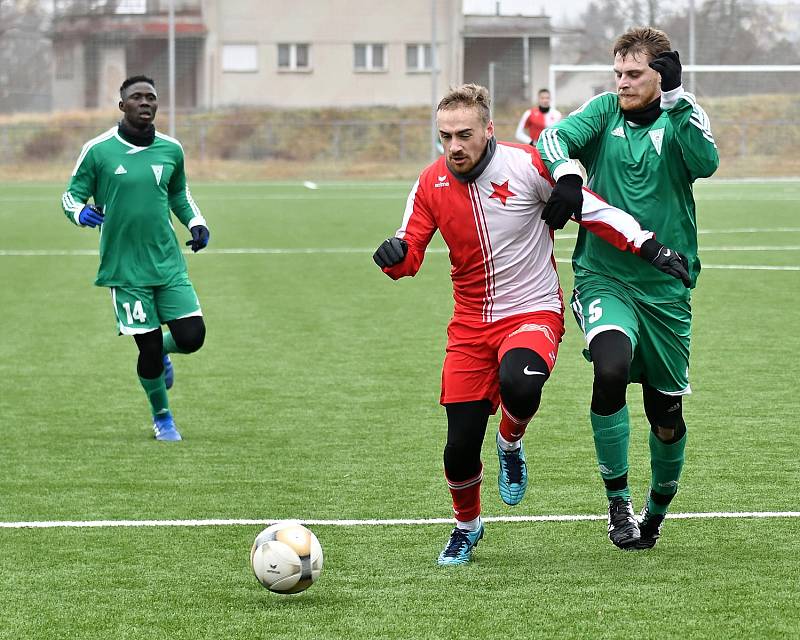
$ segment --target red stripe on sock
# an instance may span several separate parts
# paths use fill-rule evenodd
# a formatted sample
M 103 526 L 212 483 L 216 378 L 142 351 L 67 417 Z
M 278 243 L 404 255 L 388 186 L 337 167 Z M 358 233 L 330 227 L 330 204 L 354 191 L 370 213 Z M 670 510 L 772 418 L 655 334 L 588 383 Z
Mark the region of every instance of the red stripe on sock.
M 499 427 L 499 432 L 504 439 L 509 442 L 516 442 L 522 438 L 531 419 L 525 420 L 521 420 L 511 415 L 501 403 L 501 419 Z
M 472 478 L 462 481 L 455 481 L 447 480 L 453 503 L 453 510 L 457 521 L 466 522 L 473 520 L 479 516 L 481 511 L 480 496 L 480 492 L 483 473 L 483 468 L 482 466 L 480 472 Z

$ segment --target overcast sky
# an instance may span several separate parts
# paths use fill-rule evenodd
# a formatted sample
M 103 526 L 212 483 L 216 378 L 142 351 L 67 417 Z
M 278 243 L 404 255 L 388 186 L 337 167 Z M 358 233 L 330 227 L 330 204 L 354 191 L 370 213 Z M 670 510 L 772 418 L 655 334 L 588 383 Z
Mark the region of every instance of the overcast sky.
M 464 13 L 471 14 L 494 14 L 499 3 L 501 15 L 539 15 L 543 13 L 551 16 L 556 24 L 568 18 L 580 16 L 586 9 L 591 0 L 463 0 Z M 794 4 L 793 0 L 758 0 L 758 4 Z M 671 0 L 671 8 L 676 5 L 688 6 L 688 0 Z M 696 8 L 703 4 L 703 0 L 695 0 Z

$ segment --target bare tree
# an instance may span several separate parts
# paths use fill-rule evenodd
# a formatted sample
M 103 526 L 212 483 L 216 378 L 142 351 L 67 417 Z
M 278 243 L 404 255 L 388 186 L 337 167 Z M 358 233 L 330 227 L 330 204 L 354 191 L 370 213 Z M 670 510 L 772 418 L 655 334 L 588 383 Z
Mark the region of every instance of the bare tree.
M 800 52 L 795 44 L 791 43 L 776 20 L 773 12 L 752 0 L 706 0 L 695 15 L 696 32 L 703 36 L 696 38 L 696 64 L 708 64 L 745 65 L 796 64 L 800 62 Z M 698 94 L 715 95 L 734 95 L 748 93 L 778 92 L 783 93 L 800 91 L 800 83 L 794 74 L 745 73 L 737 74 L 697 74 L 697 90 Z M 683 11 L 670 18 L 664 26 L 671 38 L 674 48 L 684 52 L 688 51 L 688 11 Z
M 696 11 L 695 22 L 697 33 L 695 59 L 696 64 L 800 64 L 800 52 L 796 43 L 791 42 L 777 20 L 775 12 L 753 0 L 705 0 Z M 584 14 L 569 24 L 575 36 L 562 36 L 557 49 L 559 60 L 587 64 L 609 63 L 614 39 L 625 30 L 634 25 L 649 25 L 665 30 L 670 37 L 673 47 L 681 52 L 685 63 L 688 59 L 689 37 L 689 8 L 671 9 L 657 0 L 596 0 L 590 3 Z M 712 95 L 763 92 L 800 92 L 800 81 L 795 74 L 715 74 L 697 74 L 697 92 Z

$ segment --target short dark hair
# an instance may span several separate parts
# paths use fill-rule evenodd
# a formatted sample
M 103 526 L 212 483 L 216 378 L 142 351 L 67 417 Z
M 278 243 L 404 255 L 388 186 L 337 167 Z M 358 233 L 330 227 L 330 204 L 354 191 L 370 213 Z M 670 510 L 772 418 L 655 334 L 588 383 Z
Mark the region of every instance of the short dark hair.
M 539 88 L 538 94 L 547 93 L 549 94 L 550 92 L 548 88 L 541 88 L 540 90 Z
M 120 96 L 124 99 L 125 90 L 132 85 L 141 82 L 145 82 L 149 84 L 155 88 L 155 84 L 152 78 L 144 75 L 137 75 L 126 78 L 120 87 Z
M 669 39 L 665 32 L 651 27 L 635 27 L 630 29 L 625 33 L 618 37 L 614 44 L 613 51 L 613 56 L 618 54 L 623 58 L 629 55 L 635 56 L 640 53 L 645 53 L 651 60 L 663 53 L 671 50 L 671 44 Z

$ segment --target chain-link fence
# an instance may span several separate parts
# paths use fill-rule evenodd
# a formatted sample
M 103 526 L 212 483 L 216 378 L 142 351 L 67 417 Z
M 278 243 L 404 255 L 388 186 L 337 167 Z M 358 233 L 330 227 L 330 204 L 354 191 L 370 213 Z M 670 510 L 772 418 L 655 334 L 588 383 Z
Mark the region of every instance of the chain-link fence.
M 72 165 L 83 143 L 112 126 L 120 116 L 115 110 L 120 79 L 138 72 L 155 78 L 163 108 L 157 123 L 166 131 L 169 79 L 168 0 L 0 0 L 0 167 L 49 164 Z M 212 109 L 205 99 L 216 91 L 209 67 L 227 65 L 246 82 L 248 65 L 260 63 L 246 43 L 218 50 L 213 45 L 226 11 L 246 1 L 216 2 L 209 0 L 173 0 L 175 20 L 175 100 L 178 112 L 176 133 L 192 161 L 323 163 L 344 167 L 347 163 L 424 163 L 430 159 L 430 107 L 315 108 L 279 109 L 258 106 L 251 100 L 242 108 Z M 685 73 L 685 85 L 696 92 L 709 116 L 722 159 L 721 175 L 800 175 L 800 162 L 795 158 L 800 138 L 800 72 L 768 72 L 758 71 Z M 695 59 L 698 64 L 742 64 L 742 49 L 752 63 L 792 65 L 800 62 L 800 2 L 763 5 L 755 1 L 697 2 Z M 518 117 L 527 106 L 522 97 L 527 69 L 521 40 L 465 39 L 462 72 L 477 75 L 463 80 L 489 82 L 488 74 L 470 68 L 474 47 L 489 46 L 497 68 L 495 89 L 500 97 L 494 116 L 499 138 L 513 140 Z M 609 65 L 611 40 L 621 27 L 603 24 L 621 18 L 612 8 L 638 4 L 596 0 L 584 17 L 588 21 L 553 30 L 553 64 L 593 63 Z M 613 88 L 613 74 L 607 69 L 588 73 L 560 71 L 553 76 L 553 90 L 564 113 L 596 93 Z M 684 14 L 677 12 L 653 16 L 671 31 L 686 63 L 689 38 Z M 304 33 L 301 13 L 294 34 L 283 47 L 288 54 L 319 34 Z M 352 94 L 352 104 L 385 105 L 378 88 Z M 318 74 L 304 73 L 302 68 L 287 69 L 297 81 L 318 82 Z M 379 68 L 358 77 L 368 80 L 381 77 Z M 301 60 L 290 55 L 283 62 L 302 66 Z M 426 62 L 420 59 L 414 72 L 424 71 Z M 343 104 L 342 95 L 332 96 L 332 103 Z M 453 52 L 439 50 L 442 60 Z M 414 52 L 405 45 L 403 56 Z

